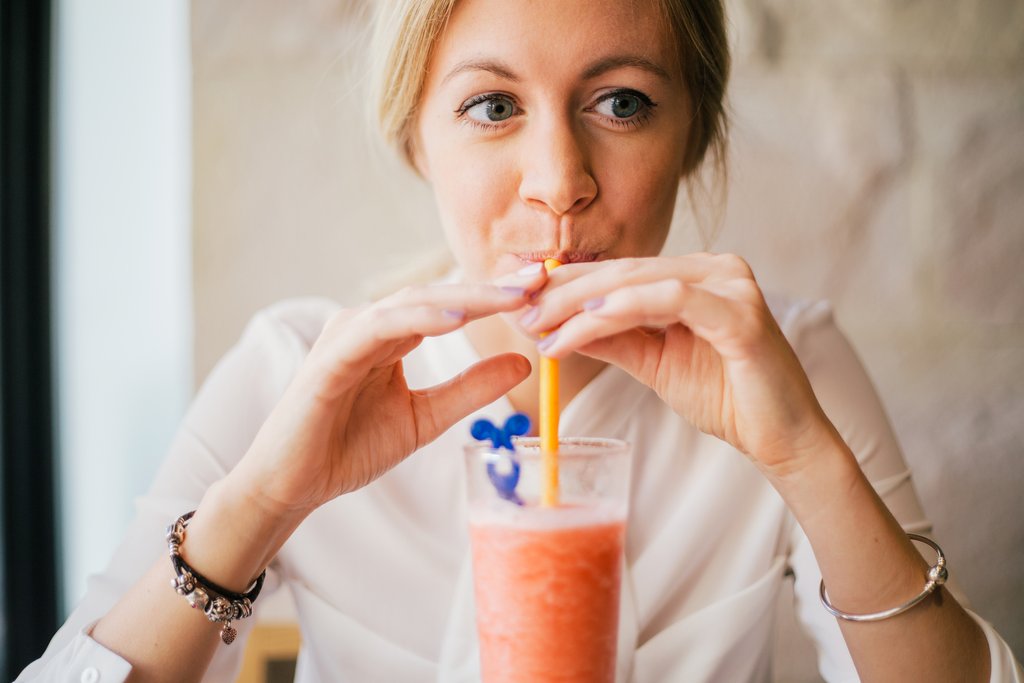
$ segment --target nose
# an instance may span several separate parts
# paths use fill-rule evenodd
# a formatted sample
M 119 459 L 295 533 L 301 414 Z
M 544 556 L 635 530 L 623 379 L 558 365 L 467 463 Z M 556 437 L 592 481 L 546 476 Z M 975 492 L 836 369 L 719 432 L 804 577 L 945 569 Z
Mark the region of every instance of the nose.
M 592 172 L 584 134 L 576 128 L 571 120 L 538 121 L 528 133 L 526 143 L 522 148 L 521 175 L 519 193 L 520 199 L 529 205 L 549 211 L 558 216 L 578 213 L 587 207 L 597 197 L 598 187 Z

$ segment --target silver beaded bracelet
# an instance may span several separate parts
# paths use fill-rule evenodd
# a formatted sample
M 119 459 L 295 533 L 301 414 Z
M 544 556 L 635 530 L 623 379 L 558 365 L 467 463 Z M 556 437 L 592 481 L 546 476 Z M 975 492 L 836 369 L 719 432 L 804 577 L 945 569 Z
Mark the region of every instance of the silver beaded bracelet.
M 232 621 L 248 617 L 252 614 L 252 604 L 258 596 L 265 580 L 266 569 L 259 575 L 250 589 L 245 593 L 237 593 L 221 587 L 206 578 L 187 564 L 180 555 L 180 548 L 185 536 L 185 530 L 195 511 L 191 511 L 180 517 L 167 528 L 166 538 L 170 556 L 177 577 L 170 582 L 177 593 L 185 597 L 192 608 L 202 610 L 210 621 L 223 624 L 220 635 L 225 644 L 230 644 L 235 640 L 237 632 L 231 625 Z
M 933 540 L 917 534 L 907 533 L 910 539 L 929 545 L 937 554 L 936 563 L 930 567 L 927 573 L 927 580 L 922 592 L 910 600 L 896 607 L 875 613 L 863 614 L 853 614 L 844 612 L 834 607 L 829 601 L 825 587 L 824 580 L 821 581 L 819 593 L 822 604 L 828 612 L 837 617 L 845 620 L 859 622 L 870 622 L 883 620 L 900 614 L 912 608 L 921 602 L 946 582 L 948 578 L 945 557 L 941 548 Z

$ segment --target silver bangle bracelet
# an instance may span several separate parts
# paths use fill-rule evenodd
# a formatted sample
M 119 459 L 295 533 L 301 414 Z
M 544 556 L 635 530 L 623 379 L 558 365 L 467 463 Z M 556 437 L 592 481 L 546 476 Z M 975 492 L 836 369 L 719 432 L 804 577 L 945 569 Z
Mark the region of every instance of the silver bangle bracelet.
M 946 582 L 948 578 L 948 574 L 945 557 L 941 548 L 933 540 L 917 534 L 907 533 L 910 539 L 929 545 L 937 554 L 936 563 L 930 567 L 927 573 L 927 581 L 922 591 L 915 597 L 899 606 L 879 612 L 866 614 L 853 614 L 841 611 L 833 606 L 830 602 L 826 592 L 824 580 L 821 581 L 819 593 L 821 601 L 825 609 L 834 616 L 845 620 L 859 622 L 870 622 L 883 620 L 900 614 L 916 606 Z

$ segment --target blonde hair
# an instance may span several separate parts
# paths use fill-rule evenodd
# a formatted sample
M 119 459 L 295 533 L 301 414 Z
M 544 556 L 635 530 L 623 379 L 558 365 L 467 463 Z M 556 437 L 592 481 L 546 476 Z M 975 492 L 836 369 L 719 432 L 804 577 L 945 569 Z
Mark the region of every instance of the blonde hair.
M 696 178 L 695 173 L 706 159 L 710 161 L 710 182 L 717 187 L 719 204 L 724 203 L 728 117 L 726 113 L 725 96 L 730 67 L 730 58 L 722 0 L 656 0 L 679 47 L 679 65 L 693 108 L 689 137 L 680 175 L 687 180 L 691 208 L 696 209 L 696 194 L 709 194 L 703 178 Z M 414 167 L 414 126 L 432 49 L 450 16 L 456 0 L 382 0 L 375 28 L 371 53 L 371 103 L 376 107 L 375 116 L 383 140 L 401 153 L 407 163 Z M 711 208 L 713 213 L 722 210 L 720 205 Z
M 429 59 L 435 42 L 449 19 L 456 0 L 382 0 L 376 21 L 371 50 L 371 102 L 375 105 L 377 124 L 385 142 L 400 151 L 407 163 L 413 165 L 412 130 L 423 88 Z

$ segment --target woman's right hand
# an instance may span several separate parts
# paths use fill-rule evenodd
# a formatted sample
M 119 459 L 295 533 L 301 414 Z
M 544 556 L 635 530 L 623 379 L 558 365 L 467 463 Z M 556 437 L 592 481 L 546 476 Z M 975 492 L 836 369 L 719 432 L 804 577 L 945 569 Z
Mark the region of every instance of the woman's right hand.
M 447 284 L 408 288 L 368 306 L 342 310 L 329 320 L 291 384 L 260 430 L 248 452 L 229 477 L 234 485 L 246 487 L 248 497 L 276 516 L 303 517 L 333 498 L 367 485 L 468 414 L 503 395 L 530 374 L 530 363 L 518 354 L 504 354 L 481 361 L 450 380 L 426 389 L 410 390 L 404 378 L 402 359 L 427 337 L 449 333 L 478 318 L 519 309 L 548 279 L 539 264 L 489 284 Z

